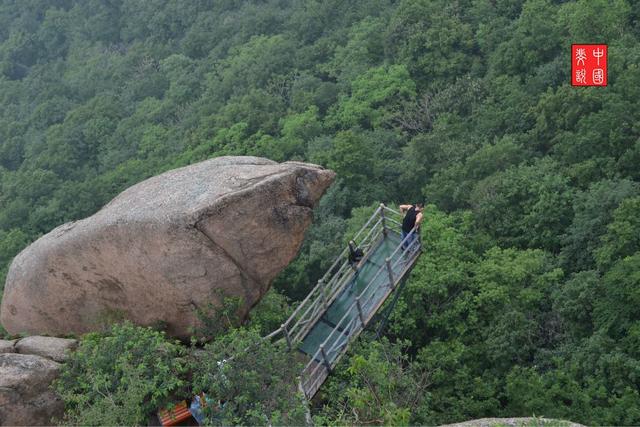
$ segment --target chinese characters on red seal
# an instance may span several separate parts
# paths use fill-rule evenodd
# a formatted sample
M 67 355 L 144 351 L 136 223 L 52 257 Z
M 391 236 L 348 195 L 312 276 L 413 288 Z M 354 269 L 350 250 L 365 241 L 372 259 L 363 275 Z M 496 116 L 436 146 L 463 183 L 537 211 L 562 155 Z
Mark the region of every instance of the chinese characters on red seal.
M 572 86 L 607 86 L 607 44 L 572 44 Z

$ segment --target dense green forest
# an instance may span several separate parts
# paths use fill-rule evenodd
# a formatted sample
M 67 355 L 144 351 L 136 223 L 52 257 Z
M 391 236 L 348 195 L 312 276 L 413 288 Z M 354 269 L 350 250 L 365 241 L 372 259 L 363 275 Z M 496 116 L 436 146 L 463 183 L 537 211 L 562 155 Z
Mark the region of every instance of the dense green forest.
M 256 155 L 278 160 L 305 160 L 336 170 L 338 180 L 322 201 L 299 257 L 283 272 L 249 324 L 223 334 L 202 350 L 218 361 L 228 349 L 241 348 L 274 325 L 309 291 L 345 241 L 377 203 L 427 202 L 422 234 L 425 250 L 409 280 L 381 341 L 363 336 L 311 404 L 315 422 L 331 424 L 435 424 L 489 416 L 548 416 L 592 424 L 640 424 L 640 2 L 629 0 L 550 1 L 525 0 L 260 0 L 1 0 L 0 5 L 0 284 L 11 260 L 27 244 L 61 223 L 89 216 L 126 187 L 168 169 L 220 155 Z M 299 424 L 301 402 L 286 396 L 291 364 L 265 347 L 221 378 L 213 365 L 197 364 L 200 373 L 189 380 L 189 356 L 159 333 L 125 324 L 86 339 L 61 381 L 70 422 L 137 424 L 178 391 L 224 393 L 229 403 L 210 423 Z M 570 86 L 571 43 L 608 43 L 609 55 L 608 87 L 580 88 Z M 285 398 L 276 401 L 263 391 L 264 380 Z M 142 359 L 157 372 L 131 362 Z M 249 375 L 271 369 L 273 376 Z M 104 351 L 121 356 L 104 360 Z

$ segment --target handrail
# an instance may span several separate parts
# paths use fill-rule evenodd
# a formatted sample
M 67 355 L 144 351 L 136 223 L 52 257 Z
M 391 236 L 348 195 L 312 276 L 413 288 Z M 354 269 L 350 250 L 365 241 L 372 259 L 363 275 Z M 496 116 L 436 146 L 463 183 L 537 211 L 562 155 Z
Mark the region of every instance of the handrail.
M 301 381 L 307 385 L 306 390 L 310 390 L 312 395 L 317 389 L 316 387 L 323 379 L 319 374 L 323 373 L 328 375 L 330 369 L 334 367 L 344 353 L 343 349 L 351 342 L 352 338 L 358 334 L 366 325 L 361 323 L 358 328 L 356 321 L 359 318 L 351 313 L 355 302 L 343 317 L 339 323 L 340 324 L 348 317 L 347 314 L 352 314 L 351 319 L 342 329 L 350 332 L 346 337 L 342 334 L 340 334 L 344 337 L 341 341 L 338 337 L 332 345 L 325 353 L 329 359 L 333 359 L 332 361 L 324 361 L 328 365 L 316 363 L 312 368 L 314 360 L 320 361 L 318 358 L 320 351 L 316 352 L 309 363 L 305 367 L 302 374 Z M 408 245 L 407 250 L 413 246 L 419 247 L 420 243 L 417 238 Z M 420 250 L 416 250 L 411 258 L 409 265 L 417 258 Z M 398 277 L 399 280 L 406 272 L 407 266 Z M 323 346 L 329 342 L 328 336 L 324 343 L 323 341 Z M 377 308 L 369 313 L 371 315 L 375 314 Z M 397 281 L 396 280 L 391 285 L 394 289 Z M 337 353 L 337 357 L 332 358 L 333 353 Z M 395 264 L 399 261 L 403 257 L 399 257 Z M 373 293 L 367 301 L 373 297 Z M 406 239 L 401 243 L 405 243 Z M 363 290 L 361 297 L 365 291 Z
M 303 338 L 314 322 L 313 321 L 321 316 L 321 310 L 318 310 L 319 305 L 329 305 L 335 298 L 348 281 L 349 265 L 345 258 L 348 253 L 348 248 L 344 248 L 340 254 L 319 281 L 280 328 L 279 332 L 284 332 L 295 340 Z M 368 232 L 358 246 L 364 247 L 371 244 L 382 231 L 380 225 L 385 226 L 382 219 L 382 212 L 388 212 L 394 215 L 400 215 L 400 213 L 381 204 L 352 239 L 356 240 L 369 228 Z M 393 219 L 386 217 L 394 226 L 400 224 Z M 376 217 L 380 218 L 371 226 Z M 342 264 L 336 269 L 342 259 Z M 278 335 L 272 332 L 271 336 Z
M 339 361 L 351 341 L 363 330 L 391 292 L 395 289 L 397 284 L 411 266 L 419 254 L 421 246 L 419 235 L 408 244 L 403 252 L 412 254 L 408 259 L 401 256 L 394 258 L 411 236 L 407 235 L 387 258 L 387 262 L 380 266 L 373 276 L 359 294 L 303 369 L 300 379 L 302 390 L 309 397 L 315 393 L 331 370 Z M 262 340 L 274 340 L 278 335 L 283 334 L 289 349 L 305 336 L 317 320 L 345 288 L 352 278 L 353 274 L 347 260 L 345 260 L 348 249 L 344 248 L 328 270 L 280 328 L 263 337 Z M 356 241 L 368 227 L 369 229 L 358 246 L 365 248 L 374 247 L 381 238 L 386 238 L 388 229 L 401 232 L 401 222 L 391 217 L 402 218 L 400 212 L 381 204 L 351 240 Z M 404 258 L 408 264 L 396 274 L 389 274 L 389 293 L 383 297 L 369 309 L 367 307 L 380 288 L 373 289 L 373 285 L 385 269 L 393 271 Z M 379 219 L 372 224 L 377 216 Z M 346 335 L 340 331 L 346 331 Z
M 279 328 L 267 335 L 262 339 L 273 339 L 283 335 L 289 347 L 303 339 L 319 318 L 352 280 L 353 274 L 347 259 L 348 247 L 345 247 L 316 284 L 284 323 Z M 361 238 L 358 246 L 365 249 L 375 246 L 380 239 L 386 237 L 386 230 L 401 231 L 401 213 L 381 203 L 351 240 L 357 241 Z M 331 333 L 324 339 L 323 346 L 329 346 L 324 349 L 332 357 L 337 351 L 339 357 L 341 349 L 349 343 L 352 337 L 356 335 L 364 325 L 357 326 L 358 315 L 355 301 L 347 310 Z M 385 263 L 378 269 L 358 296 L 359 302 L 366 308 L 371 302 L 378 288 L 374 291 L 373 284 L 388 267 Z M 394 250 L 388 258 L 393 260 L 392 269 L 396 269 L 402 257 L 395 258 L 400 249 L 409 240 L 407 235 Z M 303 371 L 309 373 L 313 360 L 322 360 L 320 348 L 314 355 Z M 330 357 L 333 361 L 328 366 L 334 366 L 338 358 Z M 418 238 L 407 246 L 419 245 Z M 339 329 L 349 331 L 346 336 L 342 333 L 338 334 Z M 317 365 L 314 369 L 315 373 L 325 365 Z M 391 291 L 396 284 L 390 283 Z
M 355 302 L 351 304 L 349 308 L 338 322 L 331 332 L 322 343 L 319 349 L 312 357 L 303 370 L 303 373 L 310 370 L 310 378 L 312 378 L 323 365 L 317 364 L 314 367 L 314 361 L 324 359 L 324 355 L 328 353 L 331 354 L 336 351 L 336 344 L 339 340 L 335 333 L 340 330 L 347 331 L 346 342 L 339 345 L 340 348 L 346 345 L 359 330 L 356 325 L 351 325 L 358 317 L 356 312 L 359 300 L 371 289 L 373 284 L 381 273 L 387 266 L 383 264 L 376 272 L 372 278 L 358 296 Z M 413 251 L 413 248 L 420 245 L 419 239 L 415 238 L 409 233 L 397 246 L 388 259 L 392 259 L 404 245 L 406 245 L 409 238 L 413 239 L 404 250 L 408 252 L 412 248 L 411 262 L 417 257 L 419 250 Z M 328 365 L 327 369 L 332 368 L 337 363 L 339 356 L 331 360 L 323 360 Z M 366 307 L 373 297 L 374 292 L 365 299 L 364 306 Z M 401 275 L 392 283 L 388 283 L 392 291 L 395 286 L 395 282 L 403 276 Z M 393 266 L 397 266 L 402 257 L 398 257 L 394 262 Z M 351 327 L 356 326 L 353 333 L 351 333 Z M 360 328 L 365 328 L 363 323 Z M 345 336 L 342 332 L 339 335 Z
M 358 296 L 361 298 L 371 287 L 372 283 L 374 283 L 382 271 L 386 269 L 386 265 L 383 265 L 378 269 L 376 273 L 372 278 L 367 285 L 361 292 Z M 345 313 L 341 319 L 338 323 L 336 328 L 332 332 L 325 340 L 326 341 L 322 344 L 326 344 L 329 339 L 332 335 L 338 328 L 344 319 L 348 317 L 347 315 L 351 313 L 356 304 L 354 302 Z M 391 258 L 396 254 L 398 249 L 406 242 L 409 237 L 410 236 L 406 236 L 389 258 Z M 418 244 L 416 243 L 418 242 L 414 240 L 410 245 Z
M 340 254 L 329 268 L 322 277 L 321 280 L 325 279 L 329 274 L 337 265 L 340 260 L 344 260 L 344 258 L 347 253 L 347 248 L 344 248 Z M 378 207 L 373 214 L 361 229 L 357 233 L 353 240 L 356 240 L 364 229 L 368 226 L 375 216 L 379 214 L 381 207 Z M 317 284 L 302 302 L 294 311 L 290 317 L 290 319 L 294 317 L 300 309 L 306 302 L 316 288 L 318 288 Z
M 356 234 L 352 240 L 356 241 L 360 235 L 369 225 L 374 218 L 381 212 L 382 206 L 377 208 L 372 215 Z M 338 263 L 342 259 L 344 259 L 344 256 L 348 254 L 348 249 L 344 248 L 340 255 L 336 259 L 332 265 L 325 273 L 322 277 L 324 280 L 330 272 Z

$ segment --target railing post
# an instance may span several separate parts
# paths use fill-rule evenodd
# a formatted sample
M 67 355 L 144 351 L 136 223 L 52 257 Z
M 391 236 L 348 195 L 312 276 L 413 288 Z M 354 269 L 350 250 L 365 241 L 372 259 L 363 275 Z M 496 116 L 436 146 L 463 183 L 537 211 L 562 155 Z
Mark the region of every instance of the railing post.
M 330 365 L 329 360 L 325 351 L 324 344 L 320 344 L 320 348 L 321 354 L 323 358 L 323 363 L 328 371 L 332 370 Z
M 360 301 L 360 296 L 357 296 L 355 299 L 359 317 L 363 328 L 364 330 L 365 324 L 365 320 L 362 308 Z
M 393 273 L 391 265 L 391 261 L 390 258 L 386 258 L 385 261 L 387 271 L 389 280 L 389 286 L 392 290 L 394 286 L 394 280 Z
M 292 349 L 292 345 L 291 338 L 288 331 L 287 327 L 286 322 L 282 324 L 281 327 L 284 333 L 288 348 L 290 350 Z
M 384 210 L 385 206 L 384 203 L 381 203 L 380 206 L 380 210 L 381 222 L 383 229 L 383 235 L 386 239 L 388 232 L 386 223 L 386 219 Z
M 322 278 L 318 280 L 319 289 L 320 289 L 321 296 L 323 307 L 326 311 L 327 307 L 327 300 L 326 289 L 325 284 Z

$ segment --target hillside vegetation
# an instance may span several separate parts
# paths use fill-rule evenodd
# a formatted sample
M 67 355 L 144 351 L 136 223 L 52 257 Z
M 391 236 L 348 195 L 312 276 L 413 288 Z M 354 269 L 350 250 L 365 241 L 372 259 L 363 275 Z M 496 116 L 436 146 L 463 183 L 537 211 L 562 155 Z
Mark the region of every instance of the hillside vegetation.
M 336 170 L 339 179 L 322 201 L 300 256 L 284 271 L 250 325 L 221 336 L 209 349 L 216 358 L 276 326 L 319 278 L 348 236 L 380 201 L 390 204 L 425 200 L 428 205 L 422 232 L 425 249 L 380 341 L 364 336 L 322 389 L 312 408 L 317 423 L 438 424 L 485 417 L 546 416 L 589 424 L 640 425 L 640 3 L 633 1 L 458 0 L 249 1 L 213 0 L 1 0 L 0 5 L 0 284 L 11 260 L 27 244 L 61 223 L 89 216 L 126 187 L 168 169 L 220 155 L 257 155 L 279 161 L 304 160 Z M 299 403 L 269 401 L 259 385 L 290 381 L 289 363 L 255 360 L 257 373 L 273 365 L 275 377 L 238 373 L 233 388 L 213 364 L 190 383 L 181 363 L 164 360 L 162 378 L 132 364 L 140 355 L 101 362 L 92 358 L 104 351 L 99 336 L 91 335 L 64 378 L 71 423 L 82 411 L 109 416 L 110 411 L 129 411 L 101 420 L 118 424 L 138 423 L 173 390 L 220 392 L 231 402 L 211 423 L 299 423 Z M 579 89 L 570 85 L 571 43 L 608 43 L 609 86 Z M 165 339 L 124 325 L 103 338 L 136 343 Z M 129 406 L 108 405 L 111 393 Z M 117 379 L 108 379 L 117 361 Z M 105 389 L 87 392 L 99 382 Z

